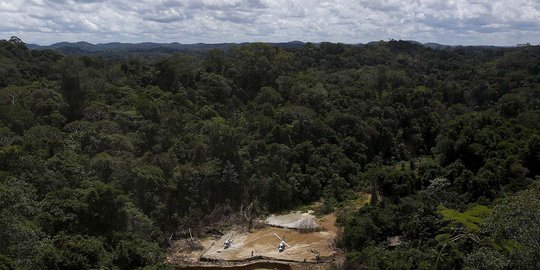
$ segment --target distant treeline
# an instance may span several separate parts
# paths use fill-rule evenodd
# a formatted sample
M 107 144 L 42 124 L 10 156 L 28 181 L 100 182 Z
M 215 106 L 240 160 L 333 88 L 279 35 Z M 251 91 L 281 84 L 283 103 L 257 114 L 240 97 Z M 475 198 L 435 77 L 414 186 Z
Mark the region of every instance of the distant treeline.
M 147 58 L 152 59 L 168 56 L 175 53 L 180 53 L 187 54 L 199 57 L 204 57 L 208 51 L 214 49 L 227 50 L 234 47 L 251 45 L 253 43 L 214 43 L 210 44 L 202 43 L 191 44 L 169 43 L 155 43 L 151 42 L 137 43 L 121 43 L 117 42 L 107 43 L 93 44 L 86 42 L 61 42 L 49 45 L 25 44 L 31 50 L 54 50 L 63 54 L 76 56 L 93 55 L 102 56 L 108 59 L 123 59 L 131 57 Z M 318 46 L 325 43 L 315 43 L 295 41 L 289 42 L 263 43 L 271 46 L 286 49 L 299 49 L 305 46 Z M 454 47 L 462 47 L 460 46 L 452 46 L 435 43 L 422 43 L 410 41 L 411 43 L 434 49 L 448 49 Z M 361 47 L 378 43 L 376 42 L 371 42 L 366 44 L 359 43 L 350 45 L 340 44 L 338 45 L 354 46 Z M 495 46 L 478 46 L 474 48 L 499 48 Z

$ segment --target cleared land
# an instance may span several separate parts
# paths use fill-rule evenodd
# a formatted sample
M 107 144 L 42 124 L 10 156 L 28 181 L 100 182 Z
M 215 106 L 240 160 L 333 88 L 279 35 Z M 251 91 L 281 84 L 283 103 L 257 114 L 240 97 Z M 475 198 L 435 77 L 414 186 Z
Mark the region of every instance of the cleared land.
M 272 215 L 267 218 L 264 222 L 270 226 L 286 228 L 292 229 L 309 230 L 317 229 L 318 225 L 315 220 L 315 215 L 314 217 L 311 213 L 293 212 L 288 214 L 282 215 Z
M 201 269 L 220 269 L 224 267 L 228 269 L 252 269 L 255 264 L 273 263 L 277 265 L 269 268 L 302 270 L 309 269 L 325 269 L 331 264 L 313 264 L 317 262 L 343 261 L 343 257 L 335 247 L 335 239 L 339 230 L 335 223 L 337 218 L 334 213 L 318 217 L 311 214 L 312 211 L 304 212 L 295 211 L 284 215 L 272 215 L 262 222 L 267 226 L 249 231 L 244 228 L 233 229 L 221 236 L 212 236 L 199 240 L 195 240 L 195 244 L 188 239 L 176 240 L 166 261 L 180 269 L 196 270 Z M 371 197 L 370 193 L 358 192 L 356 198 L 350 201 L 345 209 L 354 210 L 362 207 L 370 201 Z M 280 240 L 275 234 L 279 235 L 290 245 L 282 252 L 277 251 Z M 227 239 L 231 239 L 232 243 L 229 248 L 224 249 L 223 244 Z M 314 209 L 321 205 L 313 205 L 308 207 Z M 199 247 L 194 250 L 193 246 Z
M 214 245 L 202 255 L 202 259 L 221 261 L 241 261 L 260 258 L 278 260 L 304 262 L 317 262 L 317 257 L 321 260 L 330 257 L 336 253 L 334 241 L 338 229 L 335 225 L 335 214 L 331 214 L 318 218 L 313 217 L 314 221 L 321 225 L 319 231 L 306 232 L 287 228 L 268 227 L 244 233 L 234 231 L 226 234 Z M 282 252 L 277 251 L 280 240 L 275 234 L 279 235 L 282 238 L 290 245 Z M 227 249 L 223 249 L 223 242 L 230 238 L 233 240 L 232 245 Z M 286 215 L 285 221 L 289 224 L 298 222 L 293 220 L 291 215 Z M 303 215 L 296 215 L 302 219 L 306 216 Z M 275 220 L 281 220 L 278 215 Z
M 168 257 L 168 262 L 176 265 L 183 264 L 196 264 L 200 260 L 220 263 L 239 262 L 255 260 L 259 260 L 297 262 L 321 262 L 329 260 L 337 252 L 335 248 L 334 239 L 337 235 L 338 229 L 335 224 L 336 217 L 333 213 L 319 218 L 312 216 L 313 221 L 317 223 L 319 227 L 317 231 L 302 231 L 293 229 L 273 227 L 269 226 L 259 229 L 254 229 L 249 232 L 242 232 L 237 230 L 233 230 L 225 234 L 220 238 L 209 238 L 200 242 L 202 249 L 198 250 L 190 250 L 186 241 L 174 244 L 177 248 L 172 250 L 172 254 Z M 281 240 L 274 235 L 276 234 L 283 238 L 290 246 L 282 252 L 278 252 L 278 246 Z M 223 244 L 227 239 L 233 239 L 230 248 L 224 249 Z M 290 214 L 282 220 L 295 222 Z M 297 215 L 302 219 L 306 215 Z M 279 216 L 276 216 L 277 220 L 281 220 Z

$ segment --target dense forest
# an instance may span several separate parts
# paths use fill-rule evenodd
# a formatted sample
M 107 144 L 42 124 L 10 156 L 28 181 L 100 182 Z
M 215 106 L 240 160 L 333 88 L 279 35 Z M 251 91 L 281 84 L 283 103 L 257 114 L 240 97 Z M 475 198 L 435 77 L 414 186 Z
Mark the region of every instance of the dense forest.
M 299 48 L 280 48 L 259 42 L 224 49 L 211 49 L 200 55 L 175 54 L 153 59 L 133 57 L 114 59 L 94 55 L 70 56 L 51 50 L 29 50 L 21 40 L 0 40 L 0 269 L 167 269 L 164 259 L 171 235 L 181 237 L 189 227 L 197 235 L 217 215 L 230 216 L 251 205 L 254 217 L 323 200 L 323 211 L 338 210 L 338 222 L 344 228 L 338 244 L 347 252 L 347 269 L 540 269 L 540 47 L 501 48 L 457 47 L 434 49 L 406 41 L 377 42 L 362 46 L 328 43 L 306 44 Z M 373 194 L 370 205 L 353 212 L 339 211 L 341 204 L 360 190 Z M 401 244 L 392 248 L 386 244 L 389 237 L 399 237 Z

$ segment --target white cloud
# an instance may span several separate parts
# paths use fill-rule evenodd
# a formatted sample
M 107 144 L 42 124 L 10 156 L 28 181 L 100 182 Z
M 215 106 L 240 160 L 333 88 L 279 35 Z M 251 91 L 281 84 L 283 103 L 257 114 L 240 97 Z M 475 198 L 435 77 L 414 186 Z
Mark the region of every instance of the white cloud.
M 60 41 L 76 41 L 83 40 L 96 43 L 116 41 L 129 42 L 141 42 L 145 41 L 190 43 L 203 42 L 285 41 L 296 40 L 319 42 L 328 41 L 354 43 L 393 38 L 452 44 L 481 44 L 510 45 L 526 42 L 537 43 L 540 36 L 540 1 L 532 0 L 358 0 L 145 0 L 137 1 L 117 0 L 0 0 L 0 36 L 7 37 L 15 35 L 30 43 L 48 44 Z

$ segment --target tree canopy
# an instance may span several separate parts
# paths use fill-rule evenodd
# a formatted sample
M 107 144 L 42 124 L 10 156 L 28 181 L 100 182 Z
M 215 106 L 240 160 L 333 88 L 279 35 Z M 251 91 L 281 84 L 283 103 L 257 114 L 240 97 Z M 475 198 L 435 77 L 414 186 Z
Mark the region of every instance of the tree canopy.
M 190 228 L 201 234 L 212 214 L 238 211 L 252 205 L 255 215 L 284 210 L 320 200 L 338 207 L 357 191 L 369 191 L 374 198 L 369 206 L 339 215 L 338 222 L 345 228 L 339 245 L 349 253 L 346 267 L 352 269 L 524 269 L 540 265 L 538 184 L 540 167 L 540 46 L 513 48 L 455 47 L 432 49 L 407 41 L 378 42 L 362 46 L 329 43 L 307 44 L 300 48 L 281 48 L 262 43 L 243 44 L 226 50 L 212 49 L 201 55 L 175 54 L 158 58 L 104 58 L 100 56 L 71 56 L 52 51 L 33 51 L 17 40 L 0 41 L 0 265 L 7 269 L 77 269 L 162 267 L 169 236 Z M 387 247 L 388 238 L 398 236 L 401 240 L 399 247 Z

